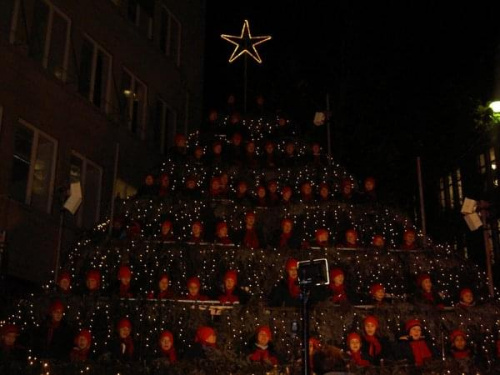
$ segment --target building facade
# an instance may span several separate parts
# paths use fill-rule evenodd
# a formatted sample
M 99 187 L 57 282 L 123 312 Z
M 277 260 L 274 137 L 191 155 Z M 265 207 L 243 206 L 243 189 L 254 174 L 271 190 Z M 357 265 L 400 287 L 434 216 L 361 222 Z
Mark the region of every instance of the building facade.
M 141 183 L 145 172 L 159 163 L 177 133 L 186 133 L 197 127 L 201 120 L 202 100 L 205 1 L 201 0 L 176 1 L 162 0 L 2 0 L 0 6 L 0 232 L 5 234 L 5 250 L 2 255 L 3 273 L 35 282 L 47 281 L 56 264 L 58 249 L 63 250 L 81 234 L 109 216 L 113 196 L 130 196 Z M 83 200 L 74 215 L 62 208 L 67 198 L 68 187 L 75 182 L 80 182 Z

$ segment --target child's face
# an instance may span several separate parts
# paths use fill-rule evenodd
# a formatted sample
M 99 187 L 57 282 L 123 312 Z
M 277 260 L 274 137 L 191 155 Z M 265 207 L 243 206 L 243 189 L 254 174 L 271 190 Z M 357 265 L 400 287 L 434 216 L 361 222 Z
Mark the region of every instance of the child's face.
M 337 285 L 338 286 L 343 284 L 344 280 L 344 275 L 342 274 L 335 276 L 333 280 L 335 285 Z
M 320 151 L 320 146 L 317 144 L 313 144 L 312 149 L 312 150 L 314 154 L 318 154 Z
M 17 334 L 13 332 L 10 332 L 2 336 L 2 339 L 5 345 L 8 346 L 13 346 L 15 343 L 17 338 Z
M 247 186 L 245 184 L 242 184 L 238 185 L 238 191 L 240 194 L 244 194 L 247 190 Z
M 385 296 L 385 291 L 384 289 L 380 289 L 375 292 L 375 300 L 379 302 L 383 301 L 383 300 Z
M 165 175 L 164 177 L 163 175 L 160 181 L 160 182 L 163 188 L 164 187 L 168 187 L 169 183 L 169 177 Z
M 247 216 L 245 220 L 247 226 L 253 226 L 255 222 L 255 217 L 252 215 L 248 216 Z
M 287 144 L 285 150 L 285 151 L 288 155 L 292 155 L 294 153 L 295 149 L 295 148 L 294 144 Z
M 211 189 L 214 191 L 218 191 L 220 188 L 220 184 L 218 180 L 213 180 L 215 181 L 212 181 L 211 185 Z
M 351 245 L 355 245 L 356 243 L 357 237 L 355 233 L 349 232 L 346 235 L 346 239 L 347 243 Z
M 292 228 L 292 224 L 289 222 L 285 222 L 282 227 L 283 233 L 287 234 L 291 232 Z
M 274 184 L 270 184 L 268 187 L 268 188 L 271 194 L 272 192 L 273 194 L 276 193 L 277 189 L 277 185 L 273 183 Z
M 258 334 L 257 339 L 257 343 L 262 346 L 266 346 L 269 342 L 269 338 L 266 332 L 260 331 Z
M 220 144 L 216 144 L 213 146 L 213 150 L 214 154 L 218 155 L 221 154 L 222 149 Z
M 288 276 L 293 279 L 297 278 L 298 274 L 297 271 L 297 267 L 293 267 L 289 268 L 287 272 L 288 272 Z
M 376 332 L 377 327 L 374 323 L 370 322 L 366 322 L 364 326 L 365 332 L 368 336 L 374 336 Z
M 278 124 L 281 128 L 282 127 L 286 125 L 286 119 L 281 117 L 278 120 Z
M 123 327 L 119 328 L 119 336 L 121 339 L 125 339 L 129 337 L 131 330 L 129 327 Z
M 259 198 L 264 198 L 266 196 L 266 192 L 264 188 L 259 188 L 257 193 Z
M 227 237 L 228 232 L 227 227 L 223 226 L 225 227 L 221 227 L 218 231 L 218 237 L 221 238 Z
M 195 155 L 194 153 L 196 159 L 200 159 L 203 155 L 203 150 L 201 148 L 197 148 L 195 151 Z
M 265 146 L 265 150 L 267 154 L 272 154 L 274 150 L 274 145 L 270 144 L 268 144 Z
M 241 143 L 241 136 L 234 136 L 232 139 L 232 141 L 235 146 L 239 146 Z
M 216 336 L 217 335 L 214 334 L 210 335 L 206 341 L 209 344 L 215 344 L 216 342 Z
M 145 184 L 148 186 L 150 186 L 154 184 L 154 179 L 152 175 L 148 175 L 147 177 L 146 175 Z
M 171 349 L 172 347 L 172 343 L 169 337 L 163 336 L 160 341 L 160 345 L 162 350 L 167 351 Z
M 211 111 L 209 115 L 209 120 L 212 122 L 216 121 L 218 116 L 217 112 L 215 111 Z
M 166 291 L 168 289 L 169 283 L 168 279 L 164 277 L 158 283 L 159 290 L 162 292 Z
M 312 191 L 312 188 L 310 184 L 304 184 L 301 189 L 303 194 L 306 195 L 310 195 Z
M 171 227 L 170 224 L 163 224 L 162 227 L 162 233 L 163 235 L 167 235 L 170 231 Z
M 190 283 L 188 286 L 188 291 L 191 296 L 195 296 L 198 295 L 200 288 L 197 283 Z
M 424 281 L 423 279 L 421 286 L 422 284 L 422 290 L 423 288 L 424 292 L 430 292 L 432 288 L 432 283 L 430 279 L 425 279 Z
M 467 304 L 472 304 L 474 299 L 473 294 L 471 292 L 467 292 L 462 295 L 462 302 L 466 303 Z
M 328 240 L 328 233 L 321 233 L 320 235 L 319 233 L 318 240 L 320 242 L 327 242 Z
M 90 290 L 96 290 L 98 287 L 98 283 L 96 279 L 94 278 L 88 278 L 86 281 L 87 288 Z
M 323 198 L 327 198 L 329 193 L 329 192 L 328 188 L 324 187 L 323 186 L 320 190 L 320 196 Z
M 192 179 L 188 180 L 187 180 L 186 184 L 187 188 L 192 190 L 193 189 L 194 189 L 196 185 L 194 180 L 190 180 Z
M 68 291 L 70 286 L 70 281 L 66 278 L 64 278 L 60 280 L 59 285 L 60 288 L 65 291 Z
M 232 290 L 235 286 L 235 280 L 231 278 L 226 278 L 224 281 L 224 285 L 226 290 Z
M 248 153 L 254 153 L 255 151 L 255 144 L 253 143 L 248 143 L 246 149 Z
M 415 234 L 412 232 L 406 232 L 404 236 L 404 240 L 405 244 L 410 245 L 412 245 L 415 241 Z
M 460 335 L 455 338 L 453 342 L 453 346 L 458 350 L 464 350 L 466 346 L 466 341 L 464 337 Z
M 291 190 L 285 190 L 283 193 L 283 198 L 284 200 L 288 200 L 290 199 L 292 194 Z
M 360 350 L 361 346 L 360 340 L 356 339 L 351 339 L 349 342 L 349 347 L 352 352 L 358 352 Z
M 192 226 L 192 234 L 196 237 L 200 236 L 201 232 L 201 227 L 198 225 L 196 224 Z
M 419 340 L 421 337 L 421 327 L 419 326 L 415 326 L 411 328 L 409 332 L 409 336 L 414 340 Z
M 80 335 L 79 337 L 78 335 L 77 345 L 79 349 L 83 350 L 88 348 L 89 344 L 89 343 L 86 337 L 82 335 Z
M 376 236 L 373 240 L 373 245 L 377 247 L 383 247 L 384 245 L 384 239 L 382 237 L 378 236 Z
M 120 279 L 121 284 L 126 286 L 130 285 L 131 277 L 129 276 L 122 276 Z
M 369 180 L 367 180 L 364 185 L 365 189 L 365 191 L 368 191 L 369 192 L 373 190 L 374 189 L 374 185 L 373 181 Z
M 343 194 L 345 195 L 349 195 L 351 192 L 352 188 L 350 184 L 346 184 L 345 186 L 344 184 L 343 190 Z

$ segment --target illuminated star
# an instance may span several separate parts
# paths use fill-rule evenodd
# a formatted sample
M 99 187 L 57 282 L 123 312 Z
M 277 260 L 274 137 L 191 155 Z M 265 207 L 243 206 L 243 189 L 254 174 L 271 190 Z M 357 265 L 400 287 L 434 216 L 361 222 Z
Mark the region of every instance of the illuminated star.
M 265 42 L 271 39 L 271 36 L 251 36 L 250 28 L 248 20 L 244 20 L 242 31 L 240 36 L 235 36 L 223 34 L 222 33 L 221 38 L 235 45 L 235 48 L 230 58 L 229 57 L 229 62 L 231 63 L 243 54 L 247 54 L 259 63 L 262 63 L 260 56 L 255 47 L 260 44 Z

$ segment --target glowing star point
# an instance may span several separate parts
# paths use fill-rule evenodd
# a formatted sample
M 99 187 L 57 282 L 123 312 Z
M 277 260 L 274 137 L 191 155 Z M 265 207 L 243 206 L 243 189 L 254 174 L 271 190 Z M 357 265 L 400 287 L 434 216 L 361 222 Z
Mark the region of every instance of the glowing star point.
M 271 39 L 271 36 L 251 36 L 250 28 L 248 20 L 244 20 L 242 30 L 240 36 L 236 36 L 224 34 L 221 35 L 221 38 L 229 42 L 235 46 L 235 48 L 229 59 L 230 64 L 231 63 L 244 54 L 247 54 L 251 57 L 258 63 L 262 63 L 262 60 L 256 48 L 256 46 L 265 42 Z

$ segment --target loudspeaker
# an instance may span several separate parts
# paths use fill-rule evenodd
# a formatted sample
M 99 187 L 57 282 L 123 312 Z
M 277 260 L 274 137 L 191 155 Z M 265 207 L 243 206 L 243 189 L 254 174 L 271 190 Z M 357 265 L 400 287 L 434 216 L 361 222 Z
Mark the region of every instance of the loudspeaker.
M 466 197 L 464 200 L 461 210 L 461 213 L 464 214 L 471 214 L 475 212 L 476 212 L 477 206 L 477 201 L 470 199 Z
M 476 230 L 482 226 L 482 222 L 480 216 L 476 213 L 472 213 L 470 214 L 464 215 L 464 219 L 466 222 L 468 226 L 471 231 L 475 231 Z
M 63 207 L 73 214 L 74 215 L 80 206 L 82 202 L 82 194 L 80 181 L 75 183 L 71 183 L 70 190 L 70 194 L 69 198 L 65 202 Z

